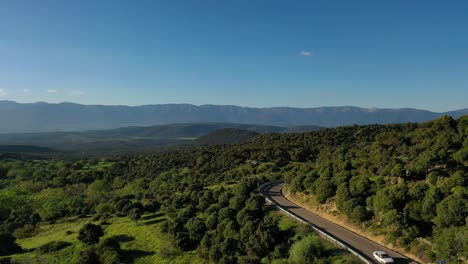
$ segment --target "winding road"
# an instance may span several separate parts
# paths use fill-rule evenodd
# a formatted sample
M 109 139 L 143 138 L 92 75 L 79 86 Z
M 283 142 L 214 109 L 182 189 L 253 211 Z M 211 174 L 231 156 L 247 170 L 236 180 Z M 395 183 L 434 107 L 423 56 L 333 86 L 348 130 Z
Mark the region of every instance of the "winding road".
M 290 213 L 310 223 L 317 228 L 338 240 L 345 245 L 358 253 L 362 256 L 366 257 L 369 261 L 374 262 L 372 258 L 372 252 L 380 250 L 384 250 L 394 259 L 395 263 L 407 264 L 412 263 L 419 263 L 409 258 L 372 241 L 357 234 L 343 227 L 323 218 L 300 206 L 290 201 L 283 196 L 281 191 L 285 184 L 280 182 L 263 185 L 260 188 L 260 193 L 266 197 L 278 206 L 284 209 Z

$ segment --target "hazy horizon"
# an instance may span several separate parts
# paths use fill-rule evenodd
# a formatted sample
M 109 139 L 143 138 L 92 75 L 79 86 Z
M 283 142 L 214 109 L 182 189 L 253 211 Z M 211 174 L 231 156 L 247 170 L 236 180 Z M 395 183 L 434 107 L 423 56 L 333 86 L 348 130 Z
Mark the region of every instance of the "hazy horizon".
M 427 109 L 418 108 L 410 107 L 366 107 L 355 105 L 332 105 L 295 107 L 293 106 L 249 106 L 230 104 L 217 104 L 209 103 L 203 104 L 181 103 L 153 103 L 137 105 L 113 104 L 87 104 L 75 102 L 66 101 L 54 103 L 54 102 L 37 101 L 29 102 L 21 102 L 10 100 L 0 100 L 0 102 L 5 101 L 21 104 L 36 104 L 41 103 L 58 105 L 59 104 L 74 104 L 88 106 L 115 106 L 132 107 L 136 107 L 156 105 L 189 105 L 198 107 L 207 106 L 228 106 L 244 108 L 260 109 L 277 108 L 285 108 L 304 109 L 327 108 L 344 108 L 348 107 L 353 108 L 358 108 L 371 110 L 373 109 L 380 110 L 403 109 L 412 109 L 417 110 L 428 111 L 438 113 L 442 113 L 454 111 L 467 109 L 468 107 L 450 109 L 446 111 L 435 111 Z

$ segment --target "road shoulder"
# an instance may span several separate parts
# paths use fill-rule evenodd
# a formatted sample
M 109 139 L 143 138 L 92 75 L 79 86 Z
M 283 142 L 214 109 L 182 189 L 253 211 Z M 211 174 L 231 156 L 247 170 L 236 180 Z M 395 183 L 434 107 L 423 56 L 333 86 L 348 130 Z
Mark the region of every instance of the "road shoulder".
M 308 203 L 304 202 L 305 198 L 298 195 L 292 195 L 283 189 L 282 193 L 285 198 L 307 210 L 333 223 L 349 230 L 367 239 L 390 249 L 419 262 L 424 263 L 419 257 L 403 249 L 392 244 L 386 243 L 384 236 L 378 236 L 370 234 L 355 225 L 350 224 L 344 220 L 342 215 L 335 215 L 328 212 L 329 208 L 326 209 L 315 205 L 312 203 Z

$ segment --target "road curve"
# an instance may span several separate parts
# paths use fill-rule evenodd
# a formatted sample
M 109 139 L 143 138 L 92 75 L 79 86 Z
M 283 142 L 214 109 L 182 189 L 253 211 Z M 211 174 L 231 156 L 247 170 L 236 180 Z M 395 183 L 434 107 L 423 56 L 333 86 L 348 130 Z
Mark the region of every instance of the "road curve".
M 321 217 L 290 201 L 283 196 L 281 191 L 285 184 L 277 182 L 279 183 L 268 184 L 261 186 L 260 191 L 261 194 L 268 198 L 278 206 L 312 224 L 317 228 L 323 231 L 341 242 L 361 255 L 366 257 L 372 262 L 372 252 L 379 250 L 385 250 L 395 261 L 395 263 L 407 264 L 412 263 L 419 263 L 411 259 L 359 235 L 343 227 Z

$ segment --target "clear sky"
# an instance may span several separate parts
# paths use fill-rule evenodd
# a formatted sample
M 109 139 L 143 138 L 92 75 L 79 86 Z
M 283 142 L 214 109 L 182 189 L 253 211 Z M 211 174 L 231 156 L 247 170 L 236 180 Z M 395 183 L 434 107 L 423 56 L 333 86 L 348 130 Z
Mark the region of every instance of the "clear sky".
M 88 104 L 118 104 L 133 105 L 175 103 L 208 104 L 230 104 L 259 107 L 278 106 L 309 107 L 347 105 L 384 108 L 397 107 L 409 107 L 443 111 L 468 107 L 468 1 L 418 1 L 414 0 L 394 1 L 336 1 L 254 0 L 132 1 L 0 0 L 0 100 L 12 100 L 22 102 L 74 102 Z

